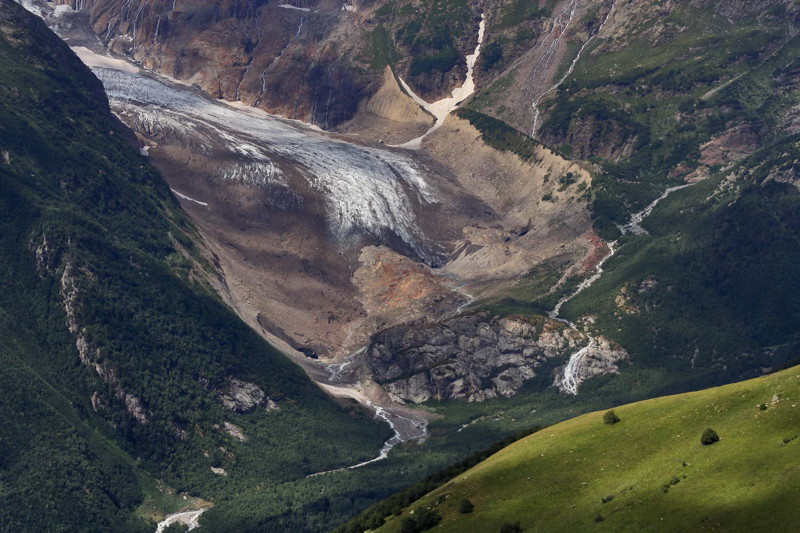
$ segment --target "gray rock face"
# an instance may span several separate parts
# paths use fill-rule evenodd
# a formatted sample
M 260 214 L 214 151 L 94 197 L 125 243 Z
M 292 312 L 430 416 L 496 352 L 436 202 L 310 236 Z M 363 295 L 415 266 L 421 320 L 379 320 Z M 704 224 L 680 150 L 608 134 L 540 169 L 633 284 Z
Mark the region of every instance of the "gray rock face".
M 253 411 L 259 406 L 263 404 L 267 398 L 265 393 L 257 385 L 234 378 L 229 378 L 226 389 L 220 394 L 223 404 L 230 410 L 241 413 L 248 413 Z
M 629 353 L 605 337 L 595 337 L 586 350 L 580 357 L 574 368 L 574 378 L 576 387 L 590 378 L 606 374 L 618 374 L 621 362 L 629 360 Z M 568 392 L 564 384 L 564 376 L 567 364 L 556 369 L 554 384 L 561 392 Z
M 419 403 L 431 399 L 465 399 L 469 401 L 481 401 L 492 398 L 513 396 L 525 382 L 535 376 L 538 368 L 549 360 L 565 359 L 589 343 L 589 337 L 559 322 L 541 317 L 509 317 L 501 318 L 485 313 L 474 313 L 453 318 L 437 324 L 412 324 L 394 327 L 377 334 L 363 355 L 363 365 L 376 381 L 396 400 Z

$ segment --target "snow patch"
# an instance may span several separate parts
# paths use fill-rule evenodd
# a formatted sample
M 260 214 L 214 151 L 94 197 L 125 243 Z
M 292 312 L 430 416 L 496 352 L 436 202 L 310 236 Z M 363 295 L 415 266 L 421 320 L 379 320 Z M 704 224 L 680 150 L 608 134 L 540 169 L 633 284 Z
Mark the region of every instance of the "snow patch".
M 308 8 L 297 7 L 289 4 L 278 4 L 277 7 L 282 8 L 296 10 L 304 12 L 309 12 L 312 10 Z
M 196 203 L 203 206 L 208 206 L 209 204 L 208 203 L 199 201 L 190 197 L 179 192 L 174 189 L 170 189 L 175 195 L 182 199 Z
M 466 78 L 462 86 L 454 89 L 450 97 L 431 103 L 426 102 L 413 91 L 402 78 L 398 77 L 402 87 L 412 98 L 416 102 L 427 111 L 434 116 L 436 120 L 433 126 L 421 136 L 398 146 L 402 148 L 419 149 L 423 139 L 441 127 L 448 115 L 452 112 L 467 98 L 475 92 L 474 71 L 474 66 L 479 56 L 485 33 L 485 14 L 482 14 L 478 34 L 478 42 L 473 53 L 466 56 L 467 70 Z
M 137 73 L 141 70 L 134 65 L 124 60 L 109 57 L 101 55 L 85 47 L 79 46 L 72 47 L 72 49 L 85 65 L 91 68 L 102 68 L 131 73 Z
M 66 13 L 70 13 L 74 11 L 70 5 L 65 4 L 55 6 L 55 7 L 51 16 L 58 17 Z
M 183 524 L 187 526 L 189 531 L 200 527 L 199 518 L 206 509 L 201 509 L 199 510 L 182 512 L 173 514 L 168 516 L 161 522 L 157 526 L 156 533 L 162 533 L 168 527 L 174 524 Z

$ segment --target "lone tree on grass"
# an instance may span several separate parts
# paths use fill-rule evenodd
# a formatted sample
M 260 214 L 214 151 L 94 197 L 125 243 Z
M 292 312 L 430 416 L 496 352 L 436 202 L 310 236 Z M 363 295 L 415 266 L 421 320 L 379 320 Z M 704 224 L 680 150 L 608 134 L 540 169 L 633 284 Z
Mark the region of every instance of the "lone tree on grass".
M 512 523 L 506 522 L 501 526 L 500 533 L 523 533 L 523 530 L 519 522 Z
M 420 531 L 419 527 L 416 521 L 413 517 L 405 517 L 401 522 L 401 533 L 419 533 Z
M 467 514 L 473 512 L 474 508 L 474 504 L 468 499 L 464 499 L 460 501 L 459 510 L 461 514 Z
M 609 410 L 604 414 L 603 419 L 605 424 L 612 425 L 617 423 L 620 422 L 620 419 L 613 410 Z
M 711 445 L 715 443 L 720 441 L 720 438 L 716 431 L 711 428 L 707 428 L 703 433 L 701 437 L 701 443 L 704 445 Z

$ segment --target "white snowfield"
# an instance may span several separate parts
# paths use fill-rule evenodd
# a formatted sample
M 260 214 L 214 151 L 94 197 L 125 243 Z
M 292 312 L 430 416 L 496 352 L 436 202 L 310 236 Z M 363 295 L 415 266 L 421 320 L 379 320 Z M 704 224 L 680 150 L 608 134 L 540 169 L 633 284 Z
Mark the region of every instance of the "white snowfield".
M 244 109 L 224 104 L 184 87 L 174 85 L 115 66 L 95 68 L 95 73 L 103 82 L 115 113 L 135 123 L 138 129 L 153 135 L 177 136 L 192 148 L 207 154 L 221 149 L 230 153 L 233 162 L 223 167 L 218 179 L 240 181 L 262 186 L 287 185 L 286 172 L 299 172 L 327 203 L 332 233 L 342 240 L 359 230 L 380 237 L 388 230 L 398 236 L 422 257 L 426 258 L 421 231 L 417 225 L 414 205 L 436 203 L 434 190 L 423 177 L 423 171 L 412 159 L 402 152 L 348 143 L 297 122 L 284 120 L 253 109 Z
M 171 188 L 170 190 L 178 197 L 185 200 L 204 206 L 208 206 L 208 204 L 209 203 L 200 201 L 183 194 L 176 190 Z
M 419 149 L 423 139 L 441 127 L 447 116 L 455 110 L 462 101 L 473 94 L 475 90 L 474 73 L 474 66 L 479 56 L 485 33 L 485 14 L 482 14 L 479 25 L 478 42 L 473 53 L 465 57 L 467 68 L 466 78 L 462 86 L 454 89 L 450 97 L 431 103 L 426 102 L 413 91 L 402 78 L 398 78 L 403 88 L 418 104 L 435 117 L 436 121 L 432 127 L 421 136 L 403 144 L 399 147 L 411 149 Z

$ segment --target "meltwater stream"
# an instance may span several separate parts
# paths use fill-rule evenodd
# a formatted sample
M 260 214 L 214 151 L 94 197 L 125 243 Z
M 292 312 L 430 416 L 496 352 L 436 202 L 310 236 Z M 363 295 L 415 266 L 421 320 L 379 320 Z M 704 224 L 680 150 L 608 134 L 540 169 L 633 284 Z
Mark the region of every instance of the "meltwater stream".
M 562 306 L 595 283 L 604 273 L 603 266 L 615 254 L 617 241 L 612 241 L 608 243 L 609 252 L 595 267 L 592 275 L 582 281 L 573 292 L 563 297 L 548 314 L 550 318 L 561 321 L 576 330 L 575 324 L 570 321 L 559 316 Z M 591 336 L 589 344 L 572 355 L 564 368 L 561 385 L 566 392 L 576 395 L 580 383 L 578 377 L 581 364 L 587 353 L 595 346 L 596 340 Z M 640 211 L 632 215 L 628 223 L 620 228 L 622 234 L 641 234 L 648 233 L 640 225 L 643 220 L 651 214 L 656 205 L 674 192 L 689 187 L 692 183 L 668 188 L 658 197 Z
M 555 17 L 550 31 L 542 41 L 547 48 L 533 72 L 534 79 L 539 72 L 545 71 L 552 65 L 552 61 L 557 57 L 557 51 L 568 29 L 572 24 L 578 9 L 578 0 L 570 0 L 562 12 Z M 567 70 L 552 86 L 546 89 L 535 97 L 532 103 L 534 118 L 531 134 L 532 138 L 536 136 L 539 125 L 540 115 L 539 104 L 543 98 L 560 87 L 572 73 L 583 53 L 588 46 L 603 29 L 614 11 L 618 0 L 614 0 L 613 4 L 597 29 L 580 48 Z

